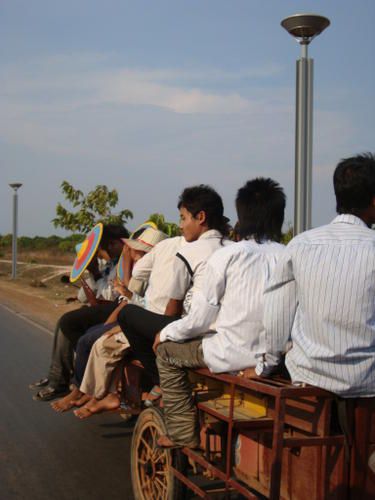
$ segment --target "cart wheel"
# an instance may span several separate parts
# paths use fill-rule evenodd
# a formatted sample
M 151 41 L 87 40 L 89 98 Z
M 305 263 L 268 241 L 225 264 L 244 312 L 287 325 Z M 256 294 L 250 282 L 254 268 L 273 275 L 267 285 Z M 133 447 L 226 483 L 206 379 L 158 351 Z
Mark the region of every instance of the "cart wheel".
M 131 472 L 133 492 L 136 500 L 180 500 L 184 498 L 185 488 L 183 484 L 175 478 L 170 468 L 173 462 L 174 467 L 182 471 L 184 461 L 181 453 L 170 452 L 172 450 L 160 450 L 156 447 L 156 443 L 159 437 L 167 432 L 163 421 L 162 412 L 157 408 L 153 407 L 143 411 L 139 416 L 133 432 L 131 447 Z

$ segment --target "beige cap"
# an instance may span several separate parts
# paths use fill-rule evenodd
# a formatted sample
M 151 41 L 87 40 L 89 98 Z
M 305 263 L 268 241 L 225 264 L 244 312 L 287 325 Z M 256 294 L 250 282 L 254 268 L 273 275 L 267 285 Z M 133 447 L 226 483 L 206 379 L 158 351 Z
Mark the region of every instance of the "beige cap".
M 149 227 L 135 239 L 127 238 L 129 239 L 122 239 L 122 241 L 135 250 L 143 251 L 147 253 L 157 244 L 169 236 L 159 230 Z

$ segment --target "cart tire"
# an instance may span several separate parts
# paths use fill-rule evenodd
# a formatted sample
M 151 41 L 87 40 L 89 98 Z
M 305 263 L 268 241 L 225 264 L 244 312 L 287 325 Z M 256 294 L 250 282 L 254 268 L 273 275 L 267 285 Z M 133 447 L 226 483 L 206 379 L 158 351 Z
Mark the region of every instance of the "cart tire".
M 156 442 L 160 436 L 166 434 L 166 429 L 161 410 L 155 407 L 143 411 L 139 416 L 133 432 L 131 447 L 131 475 L 133 492 L 136 500 L 180 500 L 185 498 L 185 487 L 173 474 L 170 468 L 171 464 L 180 471 L 184 472 L 186 462 L 185 457 L 179 450 L 161 450 L 156 447 Z

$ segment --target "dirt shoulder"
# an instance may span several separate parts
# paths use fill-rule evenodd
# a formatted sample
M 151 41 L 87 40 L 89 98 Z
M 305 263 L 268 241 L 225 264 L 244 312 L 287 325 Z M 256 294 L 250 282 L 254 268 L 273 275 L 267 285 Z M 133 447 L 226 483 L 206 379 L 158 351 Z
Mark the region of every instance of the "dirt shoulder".
M 65 269 L 57 270 L 48 266 L 26 264 L 18 266 L 18 276 L 16 280 L 10 280 L 10 266 L 6 263 L 0 263 L 0 303 L 14 310 L 50 330 L 54 330 L 55 325 L 60 316 L 66 312 L 77 308 L 81 306 L 80 302 L 67 303 L 68 297 L 75 297 L 77 293 L 77 289 L 71 285 L 61 282 L 61 276 L 65 273 Z

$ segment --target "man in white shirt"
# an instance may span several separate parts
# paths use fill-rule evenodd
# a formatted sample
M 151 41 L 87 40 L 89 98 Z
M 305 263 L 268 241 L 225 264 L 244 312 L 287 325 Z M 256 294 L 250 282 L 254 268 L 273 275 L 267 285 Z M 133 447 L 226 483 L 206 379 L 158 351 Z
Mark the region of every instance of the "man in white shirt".
M 238 191 L 236 203 L 239 224 L 238 230 L 241 241 L 216 251 L 208 261 L 202 280 L 202 287 L 193 297 L 191 308 L 187 316 L 166 326 L 157 337 L 155 344 L 163 398 L 164 414 L 168 435 L 160 438 L 158 444 L 165 447 L 178 446 L 196 447 L 199 443 L 199 435 L 197 427 L 196 412 L 189 382 L 187 368 L 207 367 L 214 372 L 235 371 L 255 366 L 257 356 L 264 348 L 263 305 L 263 292 L 270 275 L 285 248 L 278 243 L 284 218 L 285 196 L 280 186 L 271 179 L 258 178 L 247 183 Z
M 160 397 L 159 378 L 153 346 L 156 334 L 165 326 L 186 313 L 189 307 L 190 297 L 201 288 L 203 272 L 207 261 L 214 251 L 222 247 L 225 242 L 224 237 L 227 232 L 227 219 L 223 216 L 224 209 L 222 200 L 218 193 L 209 186 L 199 185 L 187 188 L 183 191 L 179 199 L 178 206 L 180 213 L 180 229 L 188 244 L 182 247 L 175 256 L 173 267 L 170 272 L 165 274 L 163 281 L 169 285 L 168 294 L 170 298 L 164 314 L 157 314 L 130 304 L 122 310 L 119 316 L 119 323 L 129 342 L 135 357 L 141 361 L 148 375 L 154 384 L 151 394 L 155 399 Z
M 375 232 L 369 228 L 375 221 L 375 159 L 371 154 L 343 160 L 337 167 L 334 174 L 334 183 L 338 215 L 330 224 L 302 233 L 291 240 L 282 259 L 278 264 L 265 293 L 266 354 L 257 367 L 257 374 L 267 376 L 273 372 L 286 348 L 287 342 L 292 339 L 292 347 L 286 355 L 286 365 L 293 381 L 314 385 L 344 397 L 375 396 Z
M 257 367 L 257 373 L 262 376 L 268 376 L 276 370 L 282 353 L 286 351 L 286 345 L 290 338 L 293 346 L 287 353 L 285 363 L 294 383 L 305 383 L 325 389 L 337 394 L 338 422 L 351 447 L 351 468 L 350 479 L 351 491 L 354 498 L 374 498 L 374 472 L 369 472 L 375 461 L 374 442 L 370 445 L 374 431 L 372 427 L 375 410 L 375 231 L 369 228 L 375 223 L 375 155 L 365 154 L 343 160 L 338 165 L 334 174 L 334 184 L 338 216 L 329 224 L 298 235 L 289 244 L 273 275 L 266 291 L 264 320 L 266 331 L 266 345 L 265 354 Z

